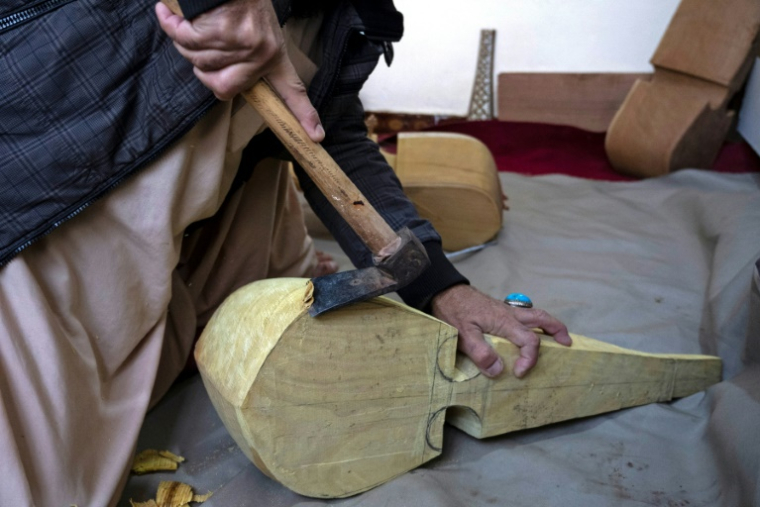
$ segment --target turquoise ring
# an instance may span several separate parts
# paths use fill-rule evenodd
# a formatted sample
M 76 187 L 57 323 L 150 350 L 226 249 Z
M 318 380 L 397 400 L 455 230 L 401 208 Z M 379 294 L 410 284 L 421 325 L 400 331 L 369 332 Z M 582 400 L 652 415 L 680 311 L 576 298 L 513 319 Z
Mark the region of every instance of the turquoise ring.
M 529 297 L 523 294 L 519 293 L 511 293 L 504 298 L 504 302 L 508 305 L 513 307 L 522 308 L 532 308 L 533 304 Z

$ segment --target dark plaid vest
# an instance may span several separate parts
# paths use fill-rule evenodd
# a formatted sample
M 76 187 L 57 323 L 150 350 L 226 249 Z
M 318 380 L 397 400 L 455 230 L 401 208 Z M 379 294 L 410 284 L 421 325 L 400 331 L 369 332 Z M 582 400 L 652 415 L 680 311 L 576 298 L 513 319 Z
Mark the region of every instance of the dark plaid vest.
M 157 157 L 164 149 L 190 129 L 217 100 L 193 75 L 191 65 L 181 58 L 157 24 L 153 10 L 154 0 L 9 0 L 0 7 L 0 229 L 0 266 L 4 265 L 27 246 L 69 220 Z M 324 53 L 321 67 L 309 90 L 328 130 L 335 115 L 330 113 L 331 96 L 357 92 L 376 64 L 378 56 L 402 35 L 402 19 L 389 0 L 335 1 L 325 16 L 322 37 Z M 285 17 L 291 13 L 287 4 L 277 0 L 278 14 Z

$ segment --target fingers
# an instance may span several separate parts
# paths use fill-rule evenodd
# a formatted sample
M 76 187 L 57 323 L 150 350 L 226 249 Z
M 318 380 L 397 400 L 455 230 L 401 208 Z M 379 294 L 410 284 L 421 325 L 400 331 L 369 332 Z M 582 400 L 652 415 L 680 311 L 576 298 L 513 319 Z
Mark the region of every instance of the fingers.
M 244 30 L 237 29 L 221 18 L 210 20 L 204 19 L 203 17 L 197 18 L 191 22 L 179 15 L 172 13 L 170 9 L 162 3 L 157 3 L 155 10 L 160 26 L 175 43 L 188 50 L 216 49 L 223 50 L 234 48 L 243 49 L 250 46 L 258 33 L 248 29 Z M 267 41 L 263 39 L 258 43 L 266 43 Z
M 326 136 L 319 117 L 308 96 L 306 87 L 296 72 L 290 60 L 285 55 L 272 70 L 266 75 L 266 79 L 288 107 L 302 126 L 312 141 L 321 142 Z
M 212 90 L 217 98 L 223 101 L 231 100 L 239 93 L 250 87 L 249 83 L 255 82 L 259 76 L 252 74 L 251 70 L 242 65 L 231 65 L 223 68 L 217 71 L 205 72 L 196 67 L 192 68 L 196 76 L 204 85 Z
M 563 345 L 569 346 L 572 344 L 572 340 L 565 325 L 560 321 L 552 316 L 544 310 L 540 309 L 533 309 L 515 308 L 514 311 L 515 316 L 520 323 L 531 328 L 538 328 L 542 329 L 553 337 L 555 341 Z
M 180 25 L 184 23 L 188 23 L 182 16 L 176 15 L 165 5 L 160 2 L 155 5 L 155 10 L 160 26 L 169 37 L 173 40 L 175 39 L 177 31 Z
M 519 347 L 519 357 L 515 362 L 513 369 L 513 373 L 516 377 L 521 378 L 531 369 L 535 366 L 538 360 L 540 345 L 540 339 L 535 333 L 526 328 L 513 328 L 506 338 L 515 345 Z
M 247 58 L 247 52 L 243 50 L 229 51 L 225 51 L 214 49 L 194 50 L 190 50 L 182 46 L 175 42 L 174 46 L 181 55 L 193 64 L 193 66 L 204 72 L 210 72 L 222 69 L 240 62 Z
M 195 74 L 202 83 L 213 91 L 219 100 L 231 100 L 236 95 L 249 89 L 261 78 L 265 78 L 279 95 L 314 142 L 321 142 L 325 135 L 319 116 L 308 97 L 306 87 L 297 74 L 287 55 L 280 27 L 270 2 L 260 2 L 252 7 L 250 2 L 232 2 L 195 18 L 192 22 L 172 13 L 163 3 L 156 4 L 156 13 L 160 26 L 174 42 L 175 47 L 181 55 L 193 64 Z
M 482 373 L 489 377 L 495 377 L 502 373 L 504 366 L 503 361 L 490 344 L 486 342 L 482 333 L 476 327 L 463 332 L 460 330 L 458 345 L 458 349 L 471 359 Z
M 485 339 L 483 333 L 487 333 L 505 338 L 519 348 L 519 356 L 513 367 L 513 373 L 517 378 L 522 377 L 537 364 L 541 340 L 530 328 L 540 328 L 552 335 L 558 343 L 569 346 L 572 341 L 564 324 L 543 310 L 514 308 L 486 295 L 466 284 L 459 284 L 443 291 L 434 297 L 431 303 L 431 309 L 434 316 L 456 327 L 459 331 L 458 349 L 473 361 L 484 375 L 491 377 L 498 375 L 504 368 L 503 362 Z

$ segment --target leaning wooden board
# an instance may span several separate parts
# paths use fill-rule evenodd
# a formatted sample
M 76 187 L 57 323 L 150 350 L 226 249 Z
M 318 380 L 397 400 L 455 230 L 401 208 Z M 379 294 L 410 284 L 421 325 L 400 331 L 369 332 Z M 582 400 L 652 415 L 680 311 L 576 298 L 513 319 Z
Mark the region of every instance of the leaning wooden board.
M 700 391 L 720 380 L 721 360 L 710 356 L 640 353 L 576 335 L 572 348 L 562 347 L 548 337 L 542 337 L 540 364 L 522 381 L 506 373 L 494 380 L 483 377 L 469 360 L 456 353 L 457 330 L 440 321 L 387 298 L 378 298 L 314 318 L 307 315 L 311 289 L 306 279 L 275 279 L 253 283 L 232 294 L 212 317 L 196 348 L 195 355 L 205 386 L 218 413 L 243 452 L 266 474 L 300 494 L 315 497 L 345 497 L 373 488 L 440 455 L 445 421 L 478 438 L 685 396 Z M 488 337 L 509 366 L 517 357 L 517 348 L 504 339 Z

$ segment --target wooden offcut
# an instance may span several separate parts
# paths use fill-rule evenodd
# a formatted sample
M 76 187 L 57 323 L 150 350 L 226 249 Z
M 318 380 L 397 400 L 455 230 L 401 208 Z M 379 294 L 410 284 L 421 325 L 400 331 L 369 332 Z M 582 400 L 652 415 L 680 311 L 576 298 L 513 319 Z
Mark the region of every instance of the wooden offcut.
M 756 0 L 682 0 L 651 61 L 656 70 L 650 82 L 638 81 L 612 121 L 606 139 L 606 150 L 613 167 L 619 172 L 636 176 L 660 176 L 681 168 L 710 168 L 716 157 L 736 116 L 732 101 L 746 79 L 757 51 L 760 31 L 760 3 Z
M 643 73 L 533 73 L 501 73 L 498 77 L 498 120 L 505 121 L 540 123 L 571 126 L 595 132 L 605 132 L 637 79 L 646 80 L 652 75 Z
M 572 348 L 559 345 L 543 335 L 538 364 L 523 380 L 506 373 L 495 379 L 484 378 L 470 360 L 457 354 L 457 329 L 388 298 L 377 298 L 313 318 L 306 313 L 312 291 L 306 279 L 273 279 L 245 286 L 229 297 L 213 316 L 196 347 L 195 356 L 207 391 L 223 422 L 244 453 L 266 474 L 300 494 L 315 497 L 345 497 L 373 488 L 440 455 L 445 420 L 478 439 L 652 402 L 661 402 L 700 391 L 720 380 L 721 362 L 716 357 L 669 354 L 644 354 L 575 335 Z M 518 357 L 518 349 L 505 339 L 488 337 L 509 368 Z
M 414 205 L 421 217 L 430 221 L 442 239 L 443 248 L 448 251 L 456 251 L 482 244 L 494 238 L 502 227 L 503 201 L 502 189 L 494 159 L 487 147 L 479 140 L 467 135 L 451 133 L 425 132 L 427 133 L 399 133 L 396 154 L 382 152 L 396 173 L 406 194 Z

